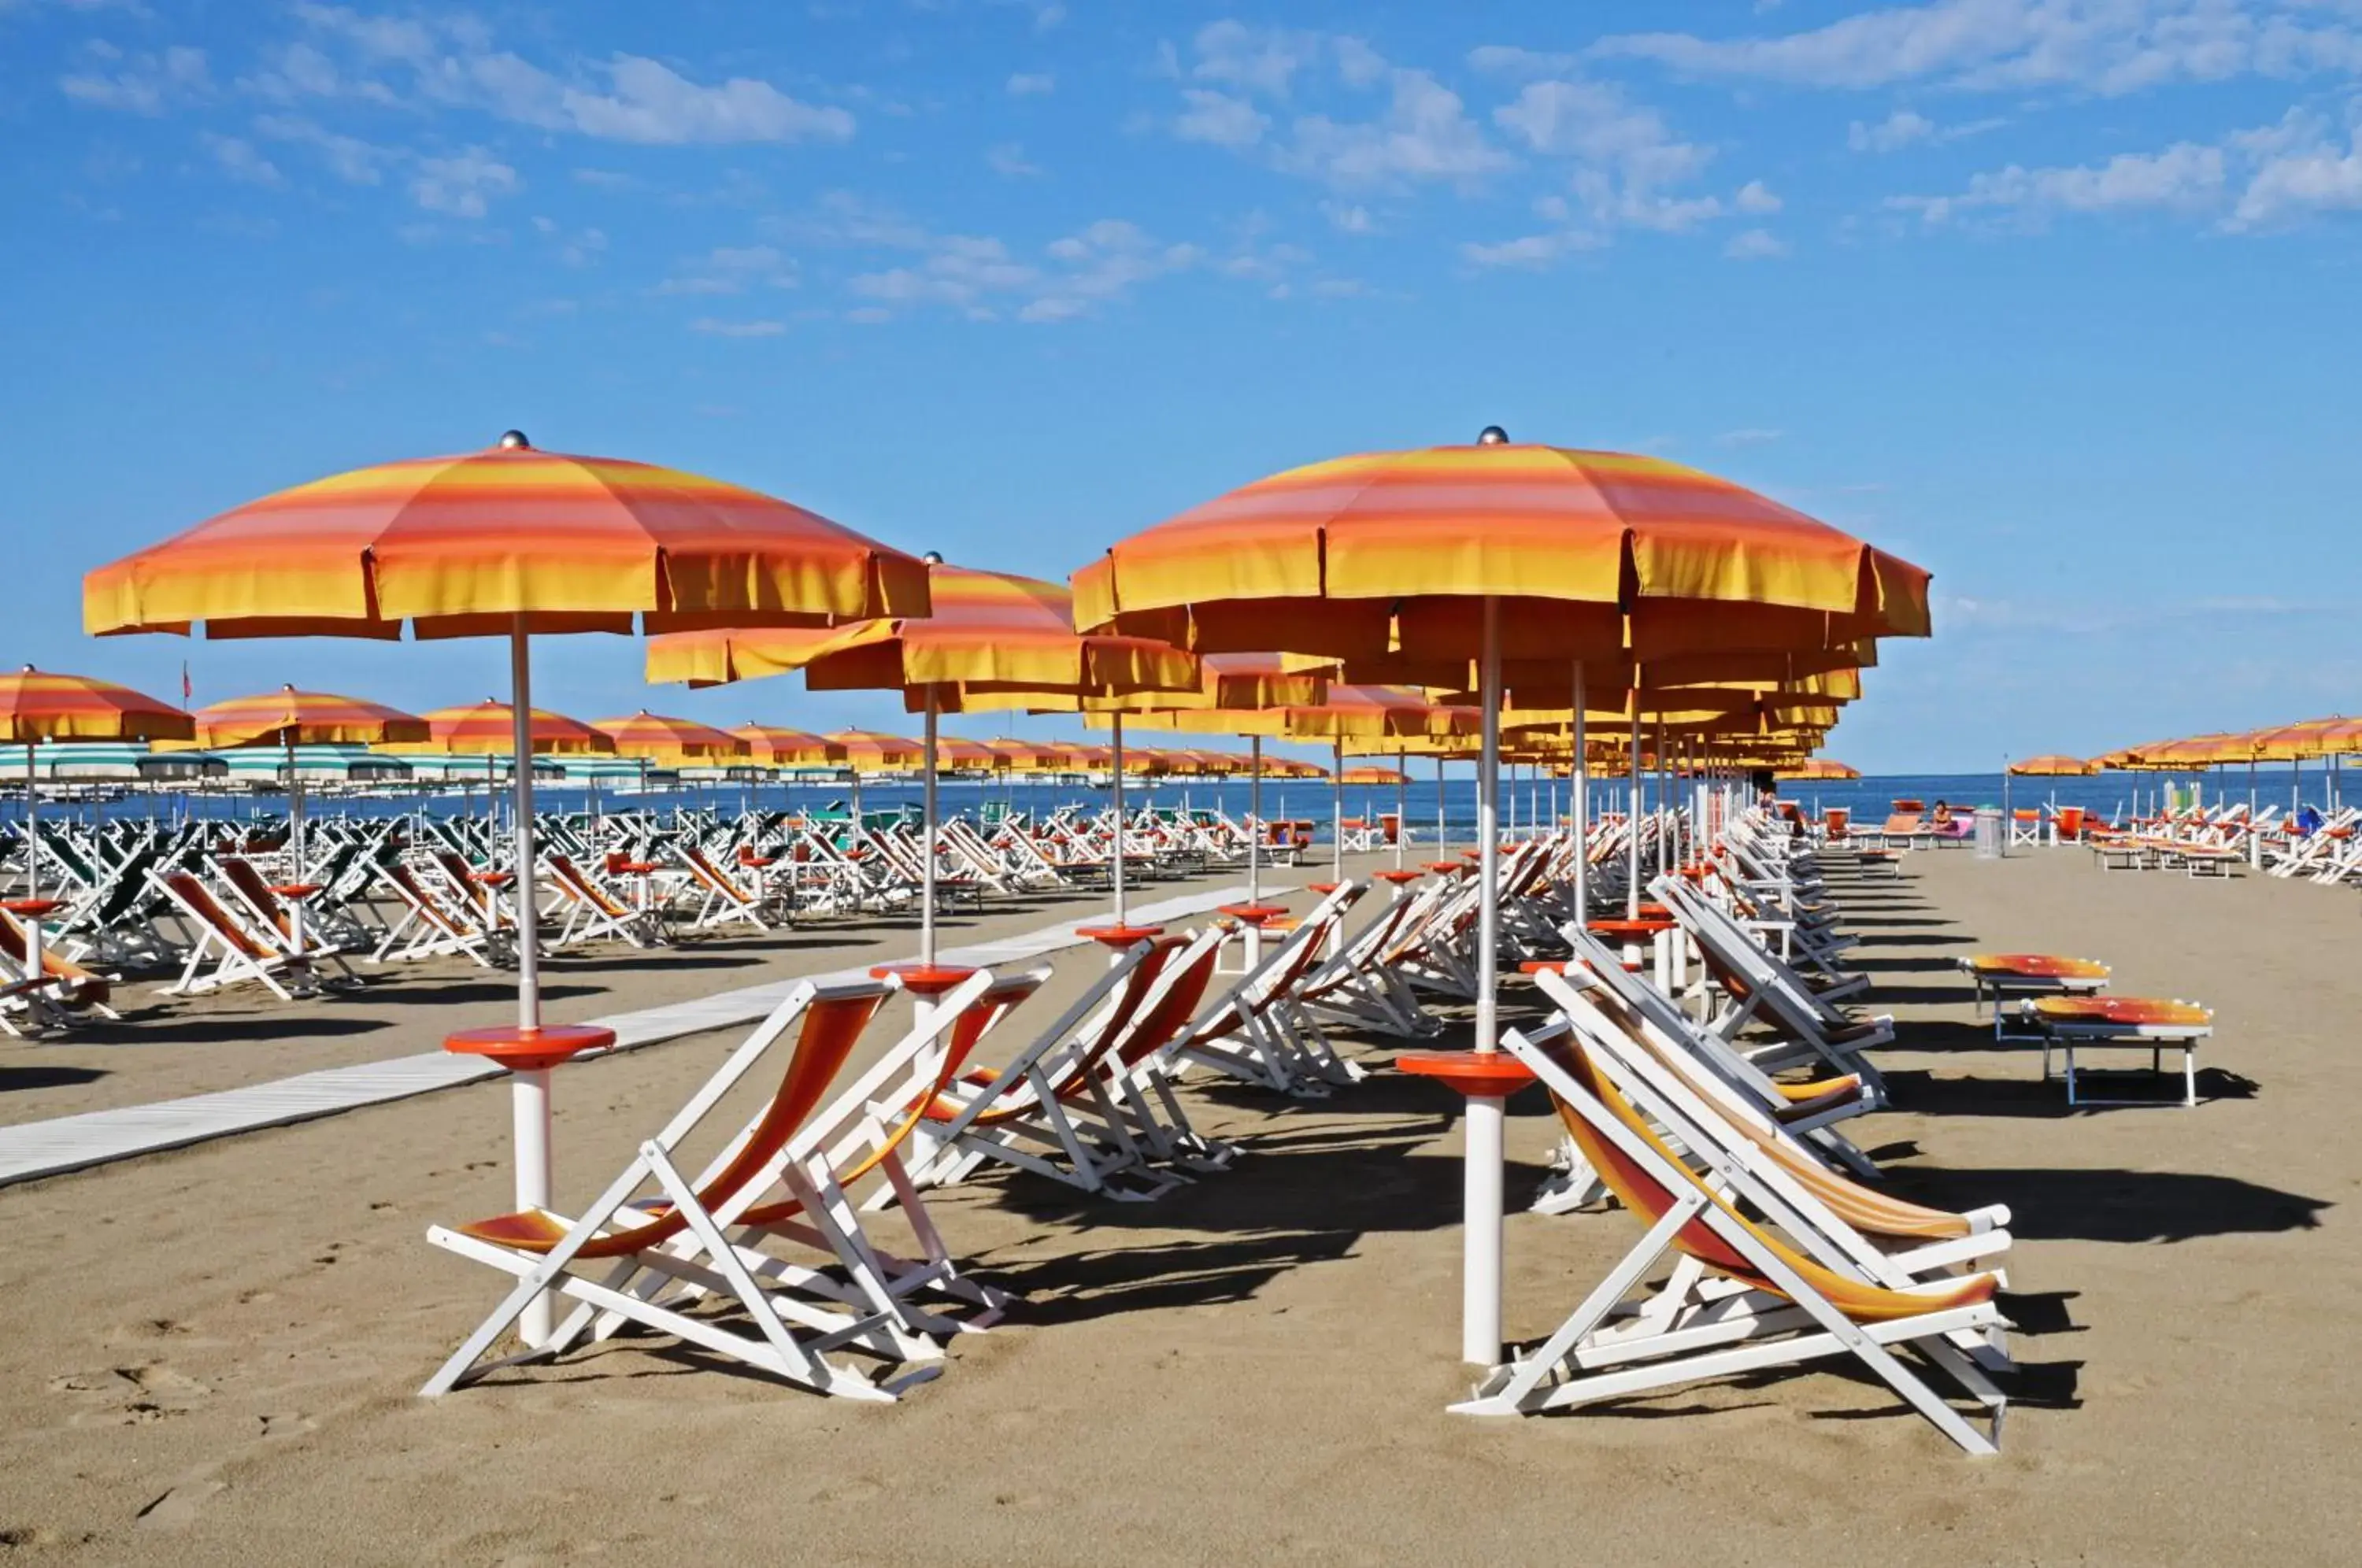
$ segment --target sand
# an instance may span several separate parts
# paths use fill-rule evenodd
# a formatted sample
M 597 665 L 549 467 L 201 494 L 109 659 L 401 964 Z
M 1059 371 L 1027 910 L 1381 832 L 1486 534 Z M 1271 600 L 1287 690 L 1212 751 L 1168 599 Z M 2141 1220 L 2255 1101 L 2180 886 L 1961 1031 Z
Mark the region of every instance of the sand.
M 0 1275 L 8 1330 L 0 1396 L 0 1530 L 27 1561 L 571 1562 L 602 1554 L 878 1562 L 1378 1561 L 2345 1561 L 2362 1470 L 2349 1304 L 2362 1280 L 2351 1202 L 2362 1171 L 2349 1046 L 2362 979 L 2335 955 L 2355 930 L 2352 894 L 2246 878 L 2220 887 L 2157 875 L 2104 877 L 2065 850 L 1992 865 L 1956 852 L 1912 856 L 1904 880 L 1852 898 L 1863 958 L 1904 1035 L 1883 1057 L 1901 1109 L 1860 1127 L 1907 1193 L 1957 1205 L 2003 1200 L 2017 1213 L 2010 1298 L 2025 1374 L 1998 1460 L 1968 1461 L 1878 1386 L 1832 1371 L 1786 1372 L 1555 1419 L 1458 1419 L 1458 1127 L 1433 1088 L 1385 1074 L 1318 1106 L 1193 1090 L 1205 1123 L 1253 1145 L 1235 1171 L 1144 1206 L 1098 1205 L 1044 1185 L 992 1180 L 945 1197 L 937 1212 L 955 1250 L 1032 1299 L 1004 1327 L 955 1342 L 947 1373 L 896 1408 L 851 1407 L 720 1369 L 651 1340 L 619 1343 L 429 1402 L 412 1392 L 496 1297 L 495 1278 L 423 1242 L 423 1226 L 505 1208 L 505 1091 L 486 1085 L 0 1192 L 11 1241 Z M 2069 1113 L 2029 1055 L 1993 1053 L 1948 962 L 1973 948 L 2081 951 L 2115 964 L 2118 991 L 2194 997 L 2219 1010 L 2202 1109 Z M 558 1084 L 561 1199 L 579 1201 L 708 1072 L 730 1042 L 707 1036 L 568 1070 Z M 1628 1214 L 1513 1217 L 1507 1233 L 1510 1332 L 1544 1333 L 1639 1233 Z M 1511 1192 L 1527 1190 L 1552 1141 L 1542 1107 L 1518 1102 L 1510 1120 Z M 1096 954 L 1061 962 L 1061 992 L 1083 984 Z

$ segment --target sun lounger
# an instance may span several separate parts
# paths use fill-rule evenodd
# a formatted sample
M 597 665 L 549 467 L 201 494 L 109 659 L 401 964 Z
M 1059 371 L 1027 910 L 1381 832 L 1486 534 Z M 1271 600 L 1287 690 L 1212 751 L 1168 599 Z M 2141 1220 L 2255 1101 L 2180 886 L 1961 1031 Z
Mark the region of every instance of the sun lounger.
M 45 941 L 41 952 L 41 974 L 31 974 L 30 935 L 16 914 L 0 909 L 0 995 L 25 1015 L 21 1020 L 11 1010 L 0 1010 L 0 1028 L 17 1035 L 21 1021 L 39 1030 L 73 1023 L 93 1014 L 112 1021 L 121 1017 L 111 1006 L 111 977 L 96 974 Z
M 859 1400 L 888 1400 L 939 1370 L 933 1342 L 912 1328 L 809 1124 L 892 988 L 880 982 L 822 987 L 806 981 L 795 988 L 657 1135 L 642 1144 L 622 1173 L 578 1220 L 533 1209 L 427 1231 L 433 1244 L 515 1275 L 519 1283 L 421 1390 L 434 1397 L 483 1374 L 480 1362 L 536 1296 L 554 1291 L 579 1304 L 535 1356 L 562 1353 L 601 1317 L 657 1330 L 800 1386 Z M 778 1272 L 727 1237 L 739 1217 L 783 1191 L 794 1199 L 859 1298 L 855 1309 L 778 1289 Z M 734 1088 L 780 1043 L 791 1040 L 778 1086 L 761 1114 L 694 1183 L 675 1164 L 676 1151 Z M 955 987 L 888 1056 L 903 1063 L 946 1034 L 995 978 L 981 969 Z M 733 1300 L 752 1322 L 753 1333 L 623 1287 L 644 1271 L 654 1271 L 698 1293 Z M 849 1346 L 914 1367 L 882 1382 L 836 1359 Z M 633 1202 L 653 1182 L 662 1198 L 653 1208 Z M 604 1279 L 577 1269 L 607 1264 Z
M 593 880 L 566 854 L 546 854 L 542 860 L 549 871 L 558 908 L 565 910 L 565 919 L 551 945 L 563 947 L 611 936 L 620 938 L 635 947 L 646 948 L 656 941 L 655 922 L 652 912 L 633 908 Z
M 2006 1399 L 1954 1342 L 1956 1334 L 1983 1335 L 2006 1326 L 1992 1298 L 1998 1281 L 1992 1273 L 1948 1276 L 1900 1290 L 1817 1260 L 1821 1248 L 1781 1231 L 1807 1221 L 1781 1204 L 1781 1230 L 1749 1218 L 1718 1189 L 1724 1182 L 1753 1203 L 1773 1195 L 1740 1161 L 1712 1166 L 1713 1181 L 1693 1171 L 1651 1128 L 1578 1039 L 1544 1048 L 1513 1029 L 1503 1043 L 1547 1088 L 1563 1124 L 1647 1233 L 1548 1340 L 1529 1353 L 1496 1369 L 1456 1411 L 1500 1415 L 1562 1409 L 1688 1383 L 1850 1356 L 1971 1455 L 1994 1453 Z M 1678 1300 L 1672 1312 L 1651 1315 L 1649 1296 L 1628 1309 L 1625 1303 L 1669 1253 L 1738 1287 L 1738 1293 Z M 1990 1432 L 1980 1432 L 1892 1350 L 1912 1346 L 1963 1388 L 1989 1418 Z
M 1995 1041 L 2035 1040 L 2037 1034 L 2007 1032 L 2011 1010 L 2003 1005 L 2007 999 L 2055 994 L 2087 996 L 2106 988 L 2111 972 L 2108 966 L 2093 960 L 2057 955 L 2033 954 L 1977 954 L 1961 956 L 1957 965 L 1972 981 L 1974 1008 L 1992 1006 Z
M 1358 1082 L 1364 1071 L 1337 1055 L 1316 1019 L 1297 1001 L 1296 988 L 1311 969 L 1330 934 L 1359 885 L 1349 881 L 1340 885 L 1277 944 L 1268 947 L 1260 962 L 1233 984 L 1166 1054 L 1173 1064 L 1204 1067 L 1247 1083 L 1300 1098 L 1325 1098 L 1332 1086 Z
M 280 978 L 296 962 L 284 946 L 242 922 L 191 871 L 150 872 L 152 882 L 180 916 L 190 937 L 181 977 L 160 990 L 168 995 L 200 995 L 247 980 L 260 984 L 284 1001 L 294 999 Z
M 2043 1040 L 2043 1077 L 2049 1080 L 2053 1048 L 2061 1055 L 2068 1104 L 2073 1107 L 2157 1105 L 2196 1106 L 2195 1055 L 2199 1043 L 2212 1036 L 2213 1013 L 2202 1006 L 2176 999 L 2111 997 L 2047 997 L 2020 1003 L 2021 1013 Z M 2150 1073 L 2163 1074 L 2162 1055 L 2169 1050 L 2180 1051 L 2182 1092 L 2177 1099 L 2094 1099 L 2079 1088 L 2078 1052 L 2102 1049 L 2147 1050 L 2151 1055 Z
M 461 954 L 484 968 L 495 966 L 495 939 L 496 933 L 477 922 L 474 906 L 448 901 L 427 886 L 414 867 L 398 860 L 378 867 L 380 884 L 392 891 L 403 912 L 390 923 L 370 959 L 376 963 Z

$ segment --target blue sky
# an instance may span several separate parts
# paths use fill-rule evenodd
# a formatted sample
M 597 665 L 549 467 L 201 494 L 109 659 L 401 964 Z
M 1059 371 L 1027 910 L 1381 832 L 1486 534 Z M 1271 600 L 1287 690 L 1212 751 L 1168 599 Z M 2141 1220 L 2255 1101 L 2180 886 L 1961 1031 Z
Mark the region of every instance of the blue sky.
M 2362 707 L 2346 607 L 2362 580 L 2350 543 L 2362 193 L 2362 0 L 1948 0 L 1883 8 L 1785 3 L 1220 5 L 974 0 L 486 6 L 0 0 L 0 404 L 17 603 L 10 657 L 175 691 L 185 655 L 203 701 L 286 679 L 425 707 L 500 690 L 502 657 L 491 646 L 217 645 L 80 636 L 77 585 L 85 569 L 263 491 L 362 462 L 474 447 L 517 425 L 546 447 L 667 461 L 775 491 L 915 550 L 1059 577 L 1108 540 L 1275 469 L 1347 450 L 1464 439 L 1496 421 L 1524 439 L 1658 452 L 1750 483 L 1936 570 L 1938 636 L 1893 649 L 1831 748 L 1870 769 L 1989 768 L 2005 752 L 2076 749 Z M 648 705 L 723 722 L 901 723 L 886 698 L 806 694 L 788 681 L 697 694 L 640 687 L 635 643 L 587 637 L 543 647 L 541 695 L 584 717 Z

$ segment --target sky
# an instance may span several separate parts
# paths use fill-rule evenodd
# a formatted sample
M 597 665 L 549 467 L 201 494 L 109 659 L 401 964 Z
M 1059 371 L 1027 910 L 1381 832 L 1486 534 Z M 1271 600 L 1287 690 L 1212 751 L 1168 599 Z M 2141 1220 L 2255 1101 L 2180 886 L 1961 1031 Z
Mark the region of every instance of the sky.
M 1524 440 L 1659 454 L 1746 483 L 1934 570 L 1936 637 L 1890 646 L 1828 748 L 1870 771 L 1992 770 L 2003 758 L 2362 709 L 2352 481 L 2362 322 L 2362 0 L 1945 0 L 1874 8 L 1797 0 L 1203 5 L 1185 0 L 844 0 L 378 6 L 261 0 L 0 0 L 0 425 L 14 591 L 6 657 L 178 694 L 185 658 L 199 703 L 293 680 L 422 709 L 503 690 L 498 646 L 84 638 L 78 587 L 86 569 L 270 491 L 364 463 L 483 447 L 513 425 L 547 448 L 660 461 L 772 491 L 901 547 L 969 564 L 1060 578 L 1114 539 L 1267 472 L 1344 452 L 1467 440 L 1490 423 Z M 789 679 L 696 693 L 642 686 L 635 641 L 585 636 L 539 646 L 537 697 L 582 718 L 654 708 L 716 722 L 910 726 L 892 696 L 806 692 Z

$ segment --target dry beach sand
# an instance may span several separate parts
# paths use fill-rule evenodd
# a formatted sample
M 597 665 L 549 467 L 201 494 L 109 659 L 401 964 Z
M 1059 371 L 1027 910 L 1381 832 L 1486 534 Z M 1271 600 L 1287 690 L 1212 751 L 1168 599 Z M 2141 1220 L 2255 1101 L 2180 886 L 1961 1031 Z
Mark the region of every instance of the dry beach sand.
M 1205 1125 L 1250 1143 L 1236 1170 L 1147 1206 L 1096 1204 L 1047 1186 L 993 1178 L 945 1197 L 937 1210 L 955 1251 L 1032 1299 L 1000 1330 L 956 1342 L 945 1375 L 895 1408 L 832 1403 L 639 1338 L 424 1402 L 413 1391 L 497 1297 L 498 1278 L 425 1244 L 423 1227 L 506 1208 L 506 1091 L 486 1084 L 0 1192 L 11 1244 L 0 1264 L 0 1539 L 27 1562 L 571 1562 L 600 1556 L 844 1562 L 1774 1562 L 1865 1556 L 1941 1562 L 2347 1562 L 2362 1471 L 2352 1304 L 2361 1287 L 2353 1038 L 2362 999 L 2353 894 L 2246 878 L 2224 886 L 2098 872 L 2065 850 L 1991 865 L 1954 853 L 1912 855 L 1904 879 L 1848 889 L 1878 1007 L 1906 1025 L 1886 1065 L 1900 1109 L 1862 1129 L 1905 1193 L 1957 1206 L 2003 1200 L 2015 1211 L 2011 1300 L 2025 1376 L 1998 1460 L 1967 1461 L 1882 1389 L 1840 1371 L 1784 1372 L 1553 1419 L 1458 1419 L 1458 1123 L 1435 1089 L 1386 1074 L 1318 1105 L 1193 1089 Z M 2219 1010 L 2202 1109 L 2069 1113 L 2027 1054 L 1994 1054 L 1949 960 L 1974 948 L 2076 951 L 2113 962 L 2118 992 L 2200 999 Z M 582 1201 L 713 1066 L 734 1037 L 712 1034 L 565 1070 L 557 1086 L 560 1202 Z M 1510 1332 L 1543 1334 L 1639 1233 L 1629 1215 L 1514 1216 L 1507 1231 Z M 613 974 L 619 1006 L 764 977 L 649 966 Z M 1510 1120 L 1511 1194 L 1528 1190 L 1552 1143 L 1544 1106 L 1518 1100 Z M 416 1043 L 488 1006 L 437 1007 L 423 990 L 396 1026 Z M 144 1048 L 123 1099 L 182 1092 L 167 1048 Z M 1087 950 L 1061 957 L 1056 988 L 1027 1009 L 1045 1021 L 1100 960 Z M 6 1046 L 6 1069 L 46 1064 L 52 1047 Z M 815 969 L 850 961 L 818 947 L 795 955 Z M 230 1037 L 184 1048 L 234 1056 Z

